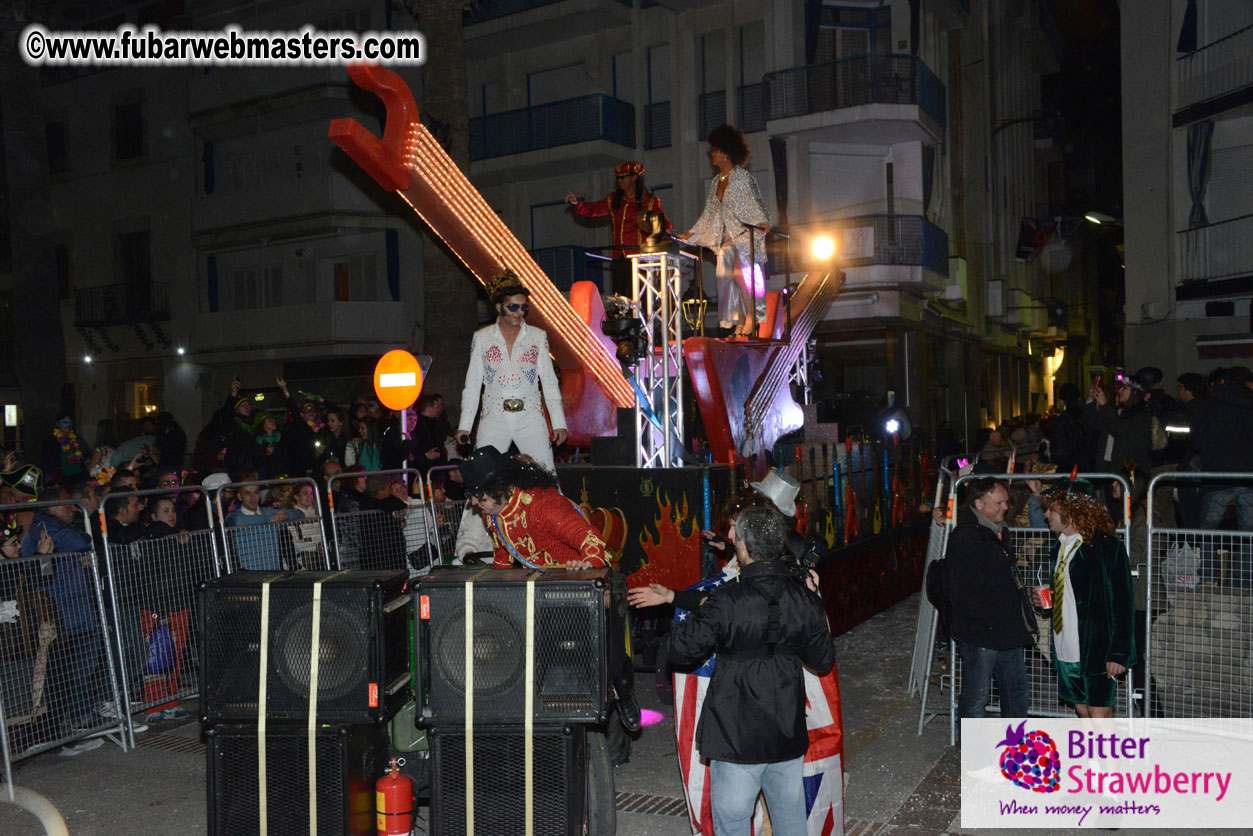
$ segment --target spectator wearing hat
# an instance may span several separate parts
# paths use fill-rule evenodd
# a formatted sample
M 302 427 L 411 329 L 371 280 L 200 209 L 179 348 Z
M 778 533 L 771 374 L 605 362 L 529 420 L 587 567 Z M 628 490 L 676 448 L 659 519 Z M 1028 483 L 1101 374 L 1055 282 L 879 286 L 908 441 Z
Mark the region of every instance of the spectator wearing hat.
M 472 504 L 483 514 L 494 543 L 494 568 L 511 568 L 516 564 L 542 569 L 563 567 L 574 570 L 610 566 L 604 541 L 571 500 L 559 492 L 554 474 L 534 464 L 505 456 L 490 445 L 471 452 L 458 466 Z M 625 583 L 620 574 L 612 579 L 609 637 L 610 666 L 622 724 L 630 731 L 639 730 L 640 710 L 633 697 L 634 673 L 626 649 L 626 606 Z
M 66 503 L 41 510 L 23 537 L 21 553 L 24 558 L 43 553 L 52 553 L 52 579 L 47 590 L 56 607 L 59 618 L 58 638 L 53 645 L 49 666 L 56 710 L 68 728 L 90 728 L 99 722 L 93 713 L 92 692 L 88 685 L 98 669 L 103 645 L 103 632 L 98 610 L 93 569 L 92 538 L 72 528 L 77 508 Z
M 1080 481 L 1063 490 L 1048 491 L 1042 498 L 1049 527 L 1058 538 L 1052 548 L 1052 654 L 1061 700 L 1073 705 L 1079 717 L 1112 717 L 1117 693 L 1117 679 L 1136 663 L 1135 605 L 1128 551 L 1114 535 L 1114 525 L 1107 509 L 1090 495 L 1090 484 Z
M 550 472 L 555 470 L 552 445 L 562 445 L 568 436 L 559 388 L 549 352 L 548 336 L 542 328 L 526 325 L 529 292 L 512 271 L 507 271 L 492 284 L 491 298 L 499 315 L 496 322 L 478 330 L 473 336 L 470 360 L 461 399 L 461 413 L 456 438 L 459 444 L 468 444 L 471 430 L 478 418 L 477 447 L 493 447 L 506 453 L 514 444 L 521 455 L 528 455 L 542 468 Z
M 1156 446 L 1155 435 L 1160 435 L 1160 448 L 1165 446 L 1164 429 L 1149 409 L 1146 388 L 1132 376 L 1121 375 L 1115 382 L 1116 405 L 1110 404 L 1104 390 L 1094 381 L 1083 410 L 1084 420 L 1097 438 L 1095 467 L 1106 472 L 1120 472 L 1130 461 L 1133 467 L 1150 473 L 1153 468 L 1153 453 Z
M 566 201 L 579 216 L 590 218 L 610 216 L 612 225 L 613 260 L 612 265 L 613 292 L 630 296 L 632 289 L 630 264 L 627 256 L 638 252 L 641 237 L 639 222 L 641 216 L 649 212 L 661 214 L 664 228 L 668 233 L 672 227 L 662 208 L 660 199 L 646 189 L 644 182 L 645 164 L 635 161 L 624 161 L 614 168 L 616 190 L 601 200 L 592 202 L 579 199 L 571 191 L 567 192 Z
M 66 411 L 56 416 L 51 436 L 44 441 L 41 458 L 42 469 L 53 483 L 64 484 L 66 480 L 76 480 L 85 479 L 93 459 L 93 451 L 83 438 L 76 432 L 72 415 Z
M 251 399 L 240 395 L 241 384 L 237 376 L 231 383 L 231 391 L 216 417 L 223 450 L 221 465 L 230 472 L 256 468 L 259 449 L 253 437 L 253 403 Z

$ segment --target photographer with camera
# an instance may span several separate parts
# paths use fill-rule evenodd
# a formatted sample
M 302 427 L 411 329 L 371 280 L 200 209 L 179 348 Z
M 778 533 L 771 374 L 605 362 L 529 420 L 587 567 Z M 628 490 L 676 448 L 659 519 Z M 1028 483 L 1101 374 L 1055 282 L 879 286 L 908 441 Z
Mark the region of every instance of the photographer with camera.
M 701 665 L 715 651 L 718 655 L 696 733 L 698 750 L 710 762 L 714 831 L 720 836 L 747 835 L 759 791 L 764 791 L 776 834 L 806 833 L 806 809 L 802 770 L 807 743 L 803 665 L 819 675 L 834 665 L 834 646 L 813 572 L 803 584 L 782 561 L 788 530 L 787 520 L 771 508 L 749 507 L 740 512 L 735 520 L 738 581 L 713 589 L 705 603 L 673 629 L 668 648 L 668 659 L 674 666 L 689 668 Z

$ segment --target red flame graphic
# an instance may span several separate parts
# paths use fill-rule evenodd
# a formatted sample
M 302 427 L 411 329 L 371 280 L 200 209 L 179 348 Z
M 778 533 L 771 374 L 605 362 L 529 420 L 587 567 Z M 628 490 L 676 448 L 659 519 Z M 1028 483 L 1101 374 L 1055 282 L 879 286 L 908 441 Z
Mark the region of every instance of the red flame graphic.
M 646 528 L 640 531 L 639 541 L 645 556 L 641 568 L 628 577 L 628 587 L 635 587 L 658 583 L 673 589 L 684 589 L 700 580 L 702 541 L 699 527 L 690 515 L 686 495 L 680 505 L 672 504 L 662 490 L 655 493 L 658 513 L 655 519 L 657 535 L 654 539 Z

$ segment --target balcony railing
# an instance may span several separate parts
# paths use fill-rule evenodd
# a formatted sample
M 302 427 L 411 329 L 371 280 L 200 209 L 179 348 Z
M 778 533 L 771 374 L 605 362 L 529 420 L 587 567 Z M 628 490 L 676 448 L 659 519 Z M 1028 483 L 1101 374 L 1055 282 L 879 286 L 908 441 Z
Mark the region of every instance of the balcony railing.
M 920 215 L 873 214 L 795 225 L 791 229 L 794 254 L 803 254 L 796 266 L 804 270 L 809 266 L 804 232 L 836 234 L 837 254 L 843 266 L 856 267 L 879 265 L 921 266 L 941 276 L 948 276 L 948 238 L 946 232 Z
M 74 289 L 75 326 L 103 326 L 132 324 L 138 322 L 164 321 L 169 319 L 169 282 L 153 282 L 148 284 L 135 284 L 123 283 Z
M 560 292 L 568 292 L 574 282 L 588 280 L 595 282 L 603 291 L 606 287 L 604 261 L 587 259 L 587 248 L 571 245 L 553 247 L 534 249 L 529 252 L 538 265 L 548 276 Z
M 1175 67 L 1177 96 L 1176 110 L 1235 91 L 1253 84 L 1253 24 L 1177 59 Z
M 671 124 L 671 107 L 669 101 L 648 104 L 645 108 L 644 145 L 646 150 L 668 147 L 672 145 Z
M 944 85 L 916 55 L 870 54 L 835 61 L 793 68 L 767 74 L 763 80 L 765 88 L 765 110 L 768 119 L 774 120 L 869 104 L 900 104 L 917 105 L 942 127 L 946 124 L 946 97 Z
M 1178 281 L 1206 280 L 1253 273 L 1253 214 L 1178 232 L 1176 253 Z
M 765 130 L 766 118 L 764 107 L 764 84 L 760 84 L 745 85 L 738 88 L 737 115 L 738 126 L 746 133 Z
M 605 140 L 630 148 L 635 148 L 635 114 L 633 105 L 605 95 L 594 94 L 470 119 L 470 159 L 475 161 L 593 140 Z

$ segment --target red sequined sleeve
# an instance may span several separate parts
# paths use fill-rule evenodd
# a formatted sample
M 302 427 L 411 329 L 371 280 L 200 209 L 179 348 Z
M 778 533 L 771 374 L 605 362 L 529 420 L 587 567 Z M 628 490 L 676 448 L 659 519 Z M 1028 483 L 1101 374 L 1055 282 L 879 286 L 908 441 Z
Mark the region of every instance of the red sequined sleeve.
M 575 212 L 580 215 L 586 217 L 602 217 L 611 214 L 608 196 L 607 198 L 597 201 L 580 201 L 573 207 Z
M 595 530 L 567 498 L 558 496 L 545 511 L 552 514 L 551 533 L 559 541 L 579 553 L 578 559 L 587 560 L 597 567 L 606 566 L 605 545 Z

